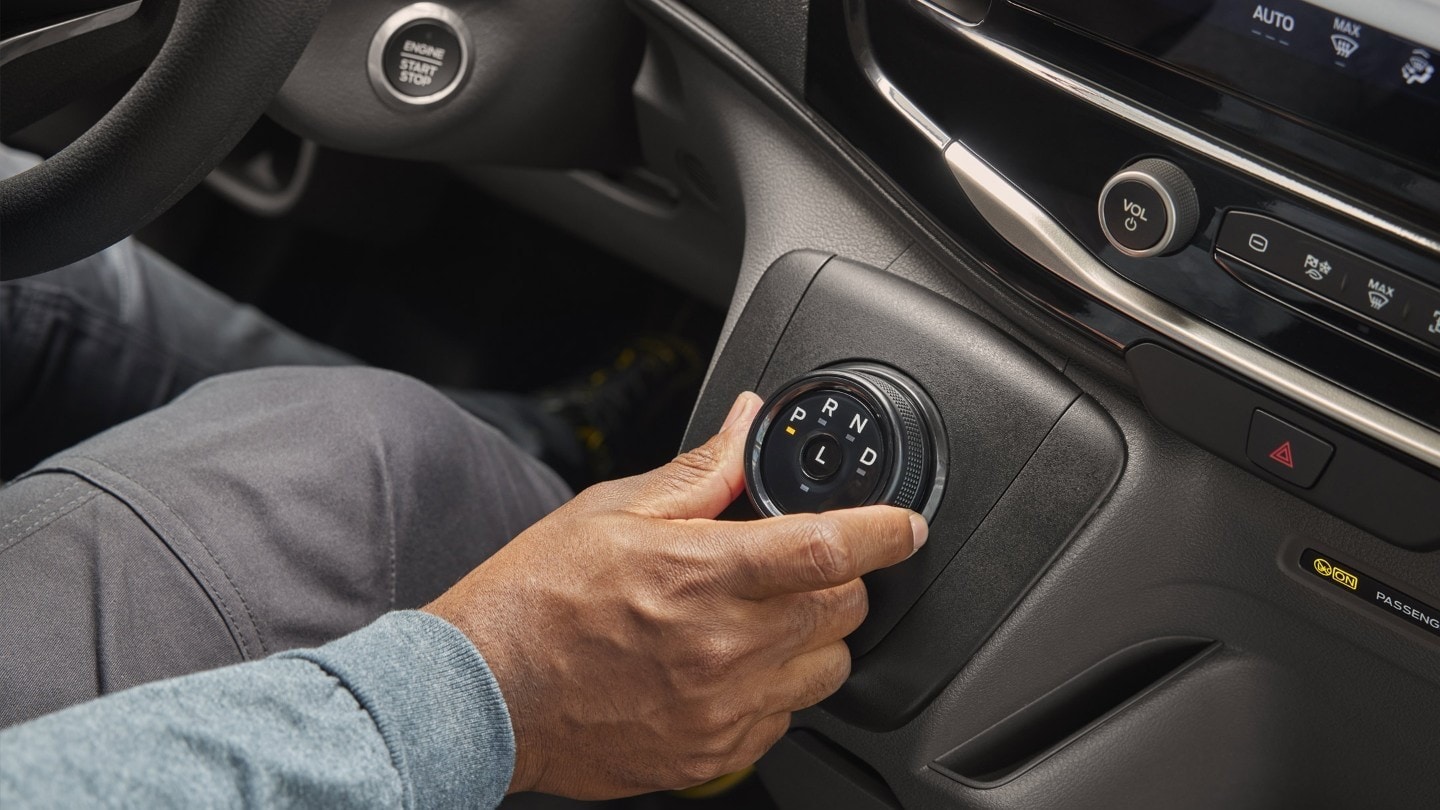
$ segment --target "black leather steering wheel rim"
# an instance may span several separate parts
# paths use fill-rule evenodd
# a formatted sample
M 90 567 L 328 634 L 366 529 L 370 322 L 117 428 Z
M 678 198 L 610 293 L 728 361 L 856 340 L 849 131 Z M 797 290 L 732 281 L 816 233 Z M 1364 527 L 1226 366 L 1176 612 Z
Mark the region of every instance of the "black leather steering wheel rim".
M 181 0 L 174 24 L 158 55 L 127 94 L 93 127 L 60 152 L 30 170 L 0 182 L 0 280 L 28 276 L 80 260 L 134 233 L 189 192 L 239 141 L 267 107 L 303 51 L 328 4 L 328 0 Z

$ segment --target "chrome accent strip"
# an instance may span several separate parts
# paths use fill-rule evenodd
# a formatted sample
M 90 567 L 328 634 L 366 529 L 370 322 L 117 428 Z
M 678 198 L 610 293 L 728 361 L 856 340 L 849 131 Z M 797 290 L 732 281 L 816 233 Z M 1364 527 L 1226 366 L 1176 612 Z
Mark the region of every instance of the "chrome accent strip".
M 86 33 L 96 31 L 127 20 L 137 12 L 142 4 L 141 0 L 136 0 L 112 8 L 94 12 L 10 37 L 0 42 L 0 66 L 19 57 Z
M 1440 254 L 1440 240 L 1415 231 L 1308 183 L 1224 144 L 1109 93 L 1103 89 L 1053 67 L 994 40 L 924 0 L 910 0 L 912 5 L 947 28 L 1004 61 L 1085 102 L 1229 167 L 1281 188 L 1289 193 L 1378 230 L 1428 252 Z M 857 5 L 863 6 L 865 0 L 858 0 Z
M 938 149 L 943 150 L 951 139 L 947 133 L 917 107 L 893 84 L 879 67 L 872 52 L 864 1 L 846 0 L 845 8 L 848 36 L 854 57 L 870 82 L 886 101 L 899 112 Z
M 1198 319 L 1127 280 L 1103 264 L 1038 205 L 963 144 L 955 140 L 944 151 L 946 163 L 977 210 L 998 233 L 1020 251 L 1072 285 L 1167 338 L 1298 403 L 1433 466 L 1440 467 L 1440 434 L 1354 393 L 1282 360 Z
M 434 104 L 453 94 L 465 80 L 470 60 L 471 36 L 462 18 L 449 8 L 432 2 L 419 2 L 404 7 L 391 14 L 374 33 L 367 56 L 367 72 L 372 85 L 382 99 L 393 105 L 397 102 L 400 109 Z M 396 89 L 386 75 L 383 62 L 385 50 L 392 36 L 406 25 L 421 20 L 434 20 L 445 24 L 453 30 L 460 45 L 460 64 L 454 77 L 445 87 L 425 96 L 409 96 Z
M 1185 312 L 1123 278 L 1101 262 L 1038 205 L 963 144 L 948 137 L 887 79 L 873 57 L 864 20 L 864 0 L 846 0 L 847 26 L 855 56 L 878 91 L 917 129 L 939 147 L 962 189 L 988 223 L 1013 246 L 1063 280 L 1136 321 L 1211 360 L 1379 442 L 1436 467 L 1440 467 L 1440 433 L 1245 342 Z M 1261 179 L 1274 175 L 1279 185 L 1309 187 L 1236 154 L 1235 158 L 1262 169 Z M 1209 142 L 1154 117 L 1154 121 L 1185 135 L 1184 141 Z M 1244 166 L 1225 159 L 1226 149 L 1212 145 L 1222 163 L 1244 170 Z M 1406 231 L 1408 240 L 1429 247 L 1432 241 Z M 1334 198 L 1312 189 L 1319 198 L 1300 195 L 1322 204 Z M 1335 203 L 1365 214 L 1337 199 Z M 1151 130 L 1167 136 L 1167 130 Z

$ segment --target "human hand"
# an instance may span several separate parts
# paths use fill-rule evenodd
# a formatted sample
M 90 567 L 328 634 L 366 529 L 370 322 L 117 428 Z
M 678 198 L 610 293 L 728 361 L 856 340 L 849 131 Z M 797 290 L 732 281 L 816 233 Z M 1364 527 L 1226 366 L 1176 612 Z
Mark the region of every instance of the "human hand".
M 490 665 L 508 705 L 518 750 L 509 792 L 533 790 L 585 799 L 608 798 L 693 785 L 753 763 L 786 732 L 792 713 L 832 695 L 850 674 L 850 654 L 842 639 L 862 623 L 869 605 L 861 574 L 907 559 L 929 533 L 921 516 L 887 505 L 735 523 L 713 520 L 743 491 L 742 464 L 747 432 L 762 401 L 748 392 L 738 399 L 718 436 L 653 472 L 592 487 L 527 530 L 426 608 L 465 632 Z

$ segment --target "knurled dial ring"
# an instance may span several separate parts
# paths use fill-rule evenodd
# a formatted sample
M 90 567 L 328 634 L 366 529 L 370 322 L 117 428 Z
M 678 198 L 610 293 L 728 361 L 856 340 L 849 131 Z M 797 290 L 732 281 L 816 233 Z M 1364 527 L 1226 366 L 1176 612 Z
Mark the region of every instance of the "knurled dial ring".
M 746 488 L 757 510 L 768 516 L 801 512 L 817 512 L 880 503 L 909 508 L 931 518 L 938 507 L 948 467 L 948 452 L 938 410 L 919 384 L 888 367 L 866 363 L 848 363 L 805 374 L 782 387 L 765 405 L 750 432 L 746 469 Z

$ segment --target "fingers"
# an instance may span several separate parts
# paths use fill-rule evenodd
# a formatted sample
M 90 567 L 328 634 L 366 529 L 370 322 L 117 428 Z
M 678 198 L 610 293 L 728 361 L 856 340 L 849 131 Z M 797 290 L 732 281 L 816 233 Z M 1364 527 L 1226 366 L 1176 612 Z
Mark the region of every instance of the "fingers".
M 757 599 L 783 594 L 826 589 L 849 582 L 869 572 L 908 559 L 928 538 L 928 526 L 918 514 L 900 508 L 878 505 L 818 514 L 792 515 L 732 525 L 726 539 L 725 557 L 732 590 L 738 595 Z
M 637 478 L 629 497 L 630 510 L 647 516 L 668 519 L 715 518 L 743 491 L 743 460 L 749 428 L 763 401 L 754 393 L 744 392 L 736 400 L 720 432 L 703 445 L 683 454 L 664 466 Z
M 739 770 L 755 763 L 789 730 L 791 719 L 789 712 L 771 714 L 761 719 L 745 734 L 728 759 L 722 773 Z
M 789 730 L 792 712 L 815 705 L 838 690 L 851 673 L 851 659 L 849 651 L 843 641 L 834 643 L 794 658 L 781 667 L 774 681 L 777 685 L 775 692 L 768 696 L 769 705 L 780 707 L 776 712 L 765 716 L 747 731 L 720 767 L 715 770 L 715 775 L 734 771 L 756 762 Z
M 833 643 L 847 636 L 862 624 L 868 612 L 868 596 L 864 581 L 857 579 L 839 586 L 819 591 L 781 595 L 761 603 L 769 619 L 761 619 L 767 638 L 783 637 L 784 641 L 776 645 L 778 655 L 787 656 L 808 652 Z
M 836 641 L 817 649 L 797 656 L 782 666 L 775 681 L 775 691 L 770 697 L 770 705 L 779 711 L 794 712 L 813 706 L 836 692 L 851 674 L 851 653 L 843 641 Z

